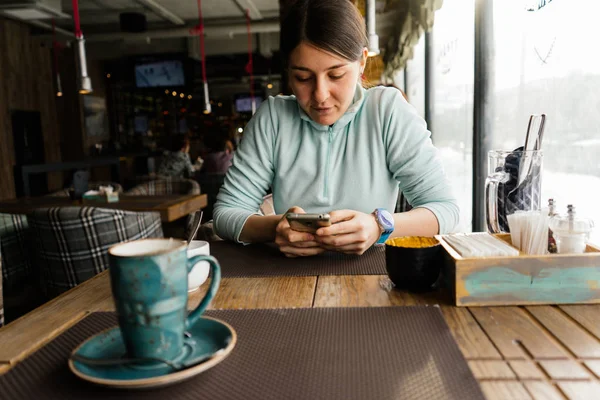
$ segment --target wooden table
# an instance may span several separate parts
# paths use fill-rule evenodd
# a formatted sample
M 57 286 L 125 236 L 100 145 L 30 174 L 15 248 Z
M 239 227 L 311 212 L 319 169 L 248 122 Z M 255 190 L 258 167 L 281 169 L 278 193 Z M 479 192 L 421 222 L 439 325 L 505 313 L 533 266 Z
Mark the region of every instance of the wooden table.
M 356 307 L 401 306 L 423 304 L 439 304 L 452 333 L 487 398 L 492 400 L 525 399 L 600 399 L 600 305 L 458 308 L 448 304 L 449 297 L 442 293 L 414 294 L 389 289 L 389 282 L 385 276 L 320 276 L 315 277 L 239 278 L 223 279 L 218 293 L 210 307 L 215 309 L 312 307 Z M 0 374 L 7 370 L 93 311 L 114 311 L 108 275 L 104 272 L 5 327 L 0 330 Z M 197 306 L 207 284 L 190 296 L 189 307 Z
M 33 197 L 1 201 L 0 204 L 0 213 L 27 214 L 38 208 L 76 206 L 83 206 L 83 205 L 114 209 L 118 209 L 130 211 L 147 211 L 160 212 L 162 222 L 172 222 L 202 208 L 206 207 L 207 203 L 207 194 L 193 195 L 161 195 L 133 196 L 121 194 L 117 203 L 104 203 L 89 201 L 84 202 L 64 197 L 53 196 Z

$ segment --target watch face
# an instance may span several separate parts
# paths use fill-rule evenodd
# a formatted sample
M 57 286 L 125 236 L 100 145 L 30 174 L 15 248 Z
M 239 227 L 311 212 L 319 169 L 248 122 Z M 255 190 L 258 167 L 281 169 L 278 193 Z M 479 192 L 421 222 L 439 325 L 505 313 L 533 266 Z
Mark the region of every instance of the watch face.
M 386 210 L 382 210 L 380 213 L 381 216 L 383 220 L 386 225 L 393 225 L 394 223 L 394 221 L 392 215 Z
M 379 209 L 378 212 L 380 222 L 386 231 L 391 230 L 393 230 L 394 226 L 394 220 L 392 214 L 387 211 L 387 210 L 383 209 Z

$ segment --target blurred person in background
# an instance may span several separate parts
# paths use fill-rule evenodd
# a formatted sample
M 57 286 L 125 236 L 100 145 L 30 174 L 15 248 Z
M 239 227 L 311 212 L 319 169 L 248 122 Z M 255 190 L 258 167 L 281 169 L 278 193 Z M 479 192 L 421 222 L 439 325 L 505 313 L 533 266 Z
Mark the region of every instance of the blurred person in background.
M 192 164 L 189 154 L 190 146 L 190 141 L 187 135 L 179 134 L 172 137 L 170 148 L 161 161 L 157 173 L 162 176 L 166 176 L 184 178 L 189 178 L 193 176 L 196 170 L 201 169 L 200 159 L 198 159 L 196 165 Z
M 234 153 L 234 148 L 233 143 L 229 140 L 226 129 L 222 128 L 211 134 L 206 137 L 206 143 L 209 149 L 208 153 L 205 157 L 202 171 L 208 173 L 226 173 L 228 169 L 231 165 Z

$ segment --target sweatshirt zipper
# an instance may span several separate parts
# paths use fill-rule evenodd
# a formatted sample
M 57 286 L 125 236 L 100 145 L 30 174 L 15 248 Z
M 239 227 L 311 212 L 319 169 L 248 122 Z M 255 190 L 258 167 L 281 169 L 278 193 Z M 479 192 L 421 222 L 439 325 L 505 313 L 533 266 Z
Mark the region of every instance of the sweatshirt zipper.
M 329 126 L 328 131 L 328 141 L 327 154 L 326 165 L 325 174 L 324 191 L 323 195 L 326 199 L 328 195 L 328 185 L 330 170 L 329 172 L 331 146 L 332 140 L 332 126 Z

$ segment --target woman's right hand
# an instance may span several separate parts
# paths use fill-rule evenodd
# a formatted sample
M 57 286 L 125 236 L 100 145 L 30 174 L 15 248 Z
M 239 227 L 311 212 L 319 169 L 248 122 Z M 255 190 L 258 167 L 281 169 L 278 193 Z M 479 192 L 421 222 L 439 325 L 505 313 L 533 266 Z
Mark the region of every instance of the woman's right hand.
M 316 242 L 313 234 L 306 232 L 301 232 L 292 230 L 285 216 L 288 213 L 306 213 L 301 207 L 292 207 L 284 215 L 276 226 L 276 233 L 275 242 L 278 246 L 281 252 L 285 254 L 288 257 L 309 256 L 323 253 L 325 250 Z

